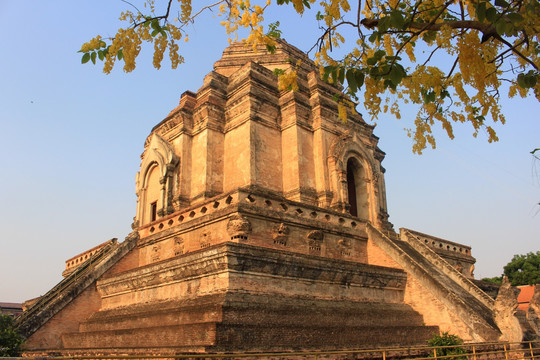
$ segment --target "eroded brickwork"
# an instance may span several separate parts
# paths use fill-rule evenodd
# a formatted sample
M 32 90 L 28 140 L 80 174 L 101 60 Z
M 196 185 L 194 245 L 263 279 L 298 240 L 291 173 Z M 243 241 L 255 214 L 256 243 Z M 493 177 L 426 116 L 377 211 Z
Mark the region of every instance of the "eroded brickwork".
M 265 351 L 300 349 L 349 349 L 367 346 L 420 344 L 440 329 L 449 330 L 469 340 L 496 338 L 499 333 L 490 316 L 490 305 L 470 282 L 474 260 L 468 247 L 418 233 L 400 240 L 388 220 L 382 161 L 384 157 L 372 129 L 358 113 L 348 113 L 348 122 L 339 121 L 335 94 L 341 90 L 321 81 L 318 68 L 306 55 L 282 41 L 272 56 L 263 47 L 256 53 L 240 44 L 229 46 L 197 92 L 184 92 L 177 107 L 147 136 L 136 181 L 137 206 L 130 246 L 112 264 L 98 262 L 94 267 L 103 271 L 89 274 L 81 287 L 77 267 L 62 286 L 71 301 L 67 306 L 49 294 L 47 312 L 32 328 L 27 354 L 88 354 Z M 298 63 L 299 92 L 279 91 L 273 70 Z M 92 253 L 83 253 L 74 260 L 92 261 Z M 462 320 L 471 314 L 473 322 Z

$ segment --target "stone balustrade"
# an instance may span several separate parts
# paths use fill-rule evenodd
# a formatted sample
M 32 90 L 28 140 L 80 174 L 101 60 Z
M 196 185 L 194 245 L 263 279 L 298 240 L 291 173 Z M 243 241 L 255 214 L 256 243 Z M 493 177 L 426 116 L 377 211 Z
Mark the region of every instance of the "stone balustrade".
M 206 216 L 230 206 L 235 206 L 244 203 L 289 215 L 297 216 L 299 218 L 317 220 L 329 224 L 351 229 L 364 228 L 365 222 L 360 219 L 354 218 L 348 214 L 341 214 L 329 209 L 318 209 L 288 200 L 278 199 L 243 190 L 216 197 L 202 204 L 184 209 L 167 216 L 161 218 L 153 222 L 138 228 L 139 233 L 141 238 L 157 234 L 170 228 L 201 217 Z
M 447 251 L 453 252 L 459 254 L 471 256 L 471 247 L 466 245 L 461 244 L 450 241 L 432 236 L 408 229 L 407 229 L 411 234 L 417 238 L 417 240 L 422 241 L 426 245 L 432 247 L 436 251 L 442 250 Z
M 66 267 L 62 274 L 65 277 L 75 270 L 78 266 L 82 264 L 90 258 L 106 245 L 113 241 L 117 239 L 111 239 L 90 249 L 71 258 L 65 261 Z

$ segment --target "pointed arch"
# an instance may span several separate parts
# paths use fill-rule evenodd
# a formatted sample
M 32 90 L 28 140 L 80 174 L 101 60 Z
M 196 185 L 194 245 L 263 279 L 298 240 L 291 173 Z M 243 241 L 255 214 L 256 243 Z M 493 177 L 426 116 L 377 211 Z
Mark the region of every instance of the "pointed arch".
M 331 207 L 338 211 L 348 212 L 352 215 L 379 225 L 378 219 L 380 203 L 379 194 L 384 193 L 384 188 L 379 180 L 382 175 L 379 164 L 356 135 L 349 132 L 334 140 L 330 148 L 328 162 L 332 186 L 333 197 Z
M 180 160 L 174 152 L 173 147 L 160 136 L 154 133 L 149 139 L 147 148 L 143 154 L 141 164 L 141 170 L 137 173 L 136 182 L 137 206 L 137 214 L 135 224 L 144 225 L 156 220 L 160 216 L 174 212 L 173 197 L 174 185 L 178 167 Z

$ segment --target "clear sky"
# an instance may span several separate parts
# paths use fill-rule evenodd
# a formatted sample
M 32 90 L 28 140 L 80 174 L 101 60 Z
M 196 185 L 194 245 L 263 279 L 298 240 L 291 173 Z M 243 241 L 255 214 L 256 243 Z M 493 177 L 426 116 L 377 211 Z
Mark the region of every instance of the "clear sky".
M 120 68 L 105 76 L 100 67 L 80 64 L 79 46 L 97 34 L 112 35 L 119 13 L 127 5 L 119 0 L 70 0 L 36 1 L 0 0 L 0 26 L 3 36 L 0 64 L 0 124 L 2 164 L 0 176 L 0 302 L 19 302 L 42 295 L 59 281 L 67 259 L 113 237 L 122 240 L 129 232 L 136 205 L 135 180 L 145 139 L 152 127 L 164 118 L 178 103 L 181 93 L 187 90 L 196 91 L 227 45 L 226 36 L 217 19 L 209 16 L 191 28 L 190 42 L 184 45 L 185 64 L 175 71 L 166 68 L 158 71 L 151 68 L 151 51 L 144 51 L 135 72 L 126 75 Z M 496 126 L 501 142 L 489 145 L 482 133 L 474 140 L 470 126 L 464 125 L 456 131 L 457 139 L 449 142 L 440 132 L 439 147 L 420 156 L 411 154 L 411 142 L 403 130 L 410 122 L 382 116 L 374 133 L 380 137 L 380 148 L 387 153 L 384 162 L 390 220 L 396 228 L 406 227 L 472 246 L 472 253 L 477 259 L 476 278 L 501 275 L 503 266 L 515 255 L 540 250 L 540 164 L 535 164 L 529 152 L 540 145 L 540 105 L 532 99 L 503 100 L 508 125 Z M 284 10 L 279 10 L 285 40 L 303 50 L 309 50 L 316 36 L 313 26 L 289 17 Z M 403 118 L 413 120 L 415 112 L 406 112 Z

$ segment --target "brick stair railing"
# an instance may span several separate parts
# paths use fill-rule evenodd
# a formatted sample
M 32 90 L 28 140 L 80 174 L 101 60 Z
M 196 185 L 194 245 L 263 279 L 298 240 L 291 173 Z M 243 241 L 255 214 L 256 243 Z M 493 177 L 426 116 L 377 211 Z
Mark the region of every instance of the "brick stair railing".
M 478 299 L 468 288 L 463 286 L 431 262 L 435 259 L 426 257 L 407 242 L 400 240 L 392 240 L 370 224 L 366 226 L 369 238 L 420 283 L 431 291 L 447 306 L 455 311 L 460 318 L 479 337 L 485 341 L 493 341 L 498 339 L 501 334 L 494 320 L 493 307 L 486 305 L 485 301 Z M 440 261 L 444 261 L 435 253 Z M 451 271 L 446 268 L 446 272 Z
M 75 270 L 44 295 L 27 310 L 22 313 L 17 319 L 15 324 L 21 334 L 28 338 L 31 335 L 51 318 L 67 305 L 128 252 L 135 246 L 138 240 L 138 233 L 134 232 L 126 237 L 125 241 L 119 244 L 116 238 L 111 239 L 95 254 L 83 263 Z
M 479 301 L 489 308 L 493 308 L 494 304 L 494 300 L 477 286 L 473 282 L 458 271 L 455 267 L 451 265 L 428 246 L 419 240 L 407 229 L 402 229 L 403 233 L 400 239 L 410 244 L 413 248 L 427 259 L 431 263 L 437 266 L 444 274 L 448 276 L 466 290 Z

